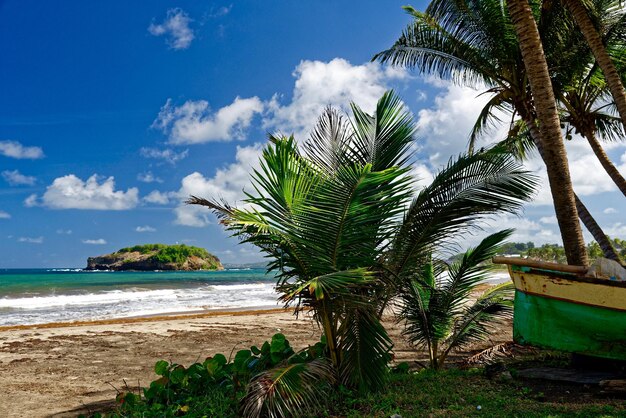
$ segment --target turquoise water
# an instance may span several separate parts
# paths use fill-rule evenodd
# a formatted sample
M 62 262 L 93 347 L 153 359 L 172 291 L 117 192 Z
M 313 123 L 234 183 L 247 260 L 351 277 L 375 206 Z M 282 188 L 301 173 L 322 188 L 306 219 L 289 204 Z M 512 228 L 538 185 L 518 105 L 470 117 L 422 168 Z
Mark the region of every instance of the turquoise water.
M 264 307 L 277 307 L 277 296 L 274 290 L 275 278 L 261 269 L 188 272 L 108 272 L 98 271 L 90 272 L 77 269 L 0 269 L 0 325 L 12 325 L 116 318 L 166 313 L 235 308 Z

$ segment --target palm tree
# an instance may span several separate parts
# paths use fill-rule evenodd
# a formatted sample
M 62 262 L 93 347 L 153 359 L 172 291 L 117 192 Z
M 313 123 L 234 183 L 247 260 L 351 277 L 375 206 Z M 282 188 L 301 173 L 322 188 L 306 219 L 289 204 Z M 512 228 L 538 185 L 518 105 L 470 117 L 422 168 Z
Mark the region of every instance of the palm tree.
M 455 81 L 474 87 L 484 83 L 491 98 L 479 116 L 470 137 L 470 150 L 480 130 L 498 120 L 493 111 L 502 110 L 512 113 L 512 120 L 518 113 L 527 124 L 536 124 L 537 116 L 534 103 L 528 87 L 527 75 L 518 42 L 509 18 L 498 2 L 486 1 L 477 2 L 467 1 L 438 1 L 431 3 L 425 14 L 410 8 L 406 8 L 415 18 L 414 23 L 408 27 L 393 47 L 376 55 L 374 59 L 391 62 L 392 64 L 415 67 L 422 71 L 436 73 L 443 77 L 450 77 Z M 552 42 L 548 51 L 555 55 L 552 61 L 556 63 L 577 63 L 579 69 L 586 62 L 584 56 L 589 55 L 588 48 L 571 30 L 569 22 L 554 8 L 542 7 L 540 20 L 544 42 Z M 574 201 L 581 218 L 596 240 L 608 242 L 604 234 L 580 200 L 574 194 Z M 610 33 L 615 37 L 623 23 L 623 19 L 612 19 L 622 23 L 610 26 Z M 568 72 L 573 70 L 569 67 L 564 67 Z
M 309 139 L 300 146 L 291 138 L 271 136 L 269 146 L 262 153 L 261 168 L 252 175 L 254 191 L 247 193 L 247 208 L 237 209 L 225 203 L 192 196 L 188 203 L 203 205 L 213 210 L 227 229 L 247 242 L 254 244 L 270 259 L 269 269 L 278 273 L 277 289 L 286 305 L 295 307 L 296 311 L 310 310 L 322 329 L 328 346 L 328 357 L 341 384 L 364 391 L 383 387 L 392 344 L 379 320 L 382 310 L 396 290 L 418 269 L 426 256 L 450 246 L 453 239 L 474 229 L 481 218 L 506 211 L 516 213 L 532 196 L 536 180 L 517 163 L 510 154 L 498 149 L 460 156 L 437 174 L 433 183 L 414 196 L 409 164 L 415 124 L 409 112 L 391 91 L 379 100 L 375 111 L 371 116 L 353 104 L 353 118 L 349 121 L 331 109 L 325 111 Z
M 602 70 L 610 91 L 615 103 L 623 125 L 626 129 L 626 92 L 619 73 L 611 56 L 611 52 L 603 41 L 601 33 L 601 28 L 596 28 L 599 19 L 597 18 L 607 10 L 590 10 L 588 3 L 580 0 L 561 0 L 562 5 L 569 11 L 580 29 L 593 53 L 599 66 Z M 622 1 L 612 1 L 611 8 L 616 9 L 622 9 Z M 620 46 L 616 51 L 621 51 L 624 47 L 623 41 Z
M 598 139 L 598 135 L 605 140 L 620 140 L 623 136 L 622 121 L 606 111 L 610 104 L 606 102 L 606 82 L 596 65 L 586 69 L 585 73 L 573 72 L 567 85 L 557 91 L 559 95 L 559 102 L 562 107 L 562 121 L 572 127 L 574 131 L 587 139 L 594 153 L 605 170 L 621 192 L 626 196 L 626 180 L 610 160 Z
M 442 367 L 446 359 L 451 352 L 470 343 L 483 340 L 497 323 L 511 317 L 513 285 L 509 283 L 491 287 L 485 291 L 472 303 L 468 303 L 469 296 L 476 291 L 476 287 L 487 278 L 494 265 L 488 262 L 498 251 L 500 245 L 513 231 L 505 230 L 487 237 L 476 247 L 465 252 L 460 261 L 445 266 L 436 273 L 433 263 L 426 264 L 421 272 L 405 283 L 400 292 L 400 311 L 398 316 L 405 322 L 405 329 L 403 333 L 410 343 L 427 348 L 431 368 L 438 369 Z

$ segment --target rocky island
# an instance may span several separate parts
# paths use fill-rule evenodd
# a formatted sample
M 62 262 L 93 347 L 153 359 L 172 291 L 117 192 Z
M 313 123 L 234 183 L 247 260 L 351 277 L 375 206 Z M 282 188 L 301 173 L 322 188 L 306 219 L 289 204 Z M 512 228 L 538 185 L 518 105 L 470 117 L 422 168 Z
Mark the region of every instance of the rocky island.
M 191 271 L 196 270 L 222 270 L 223 266 L 218 258 L 202 248 L 184 245 L 145 244 L 132 247 L 123 248 L 111 254 L 88 258 L 86 270 L 111 270 L 115 271 L 130 270 L 140 271 L 171 270 Z

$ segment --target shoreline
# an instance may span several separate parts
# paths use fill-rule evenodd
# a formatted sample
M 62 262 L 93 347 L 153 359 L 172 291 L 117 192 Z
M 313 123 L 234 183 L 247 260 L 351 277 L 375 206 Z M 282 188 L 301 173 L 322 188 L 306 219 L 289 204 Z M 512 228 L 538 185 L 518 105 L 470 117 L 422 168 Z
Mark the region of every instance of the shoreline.
M 242 307 L 217 309 L 209 311 L 203 310 L 198 310 L 183 312 L 169 312 L 154 314 L 114 318 L 82 321 L 60 322 L 52 322 L 35 324 L 13 325 L 8 325 L 0 326 L 0 332 L 19 330 L 29 330 L 59 328 L 67 328 L 85 326 L 109 325 L 138 323 L 149 322 L 158 322 L 176 320 L 197 319 L 229 315 L 231 316 L 254 315 L 281 313 L 292 310 L 288 308 L 267 308 L 260 306 L 255 307 Z

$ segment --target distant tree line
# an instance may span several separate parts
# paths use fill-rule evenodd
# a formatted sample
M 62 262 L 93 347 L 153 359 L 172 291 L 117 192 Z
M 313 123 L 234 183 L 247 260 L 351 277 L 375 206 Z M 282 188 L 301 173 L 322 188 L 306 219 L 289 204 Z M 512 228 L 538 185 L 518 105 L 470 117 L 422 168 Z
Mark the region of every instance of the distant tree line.
M 504 244 L 501 248 L 500 253 L 506 255 L 518 255 L 544 261 L 563 263 L 567 262 L 563 246 L 556 244 L 544 244 L 540 246 L 536 246 L 532 241 L 526 243 L 510 243 Z M 626 258 L 626 240 L 622 240 L 618 238 L 608 238 L 623 262 Z M 603 256 L 602 250 L 597 242 L 593 241 L 586 246 L 587 255 L 591 261 Z

